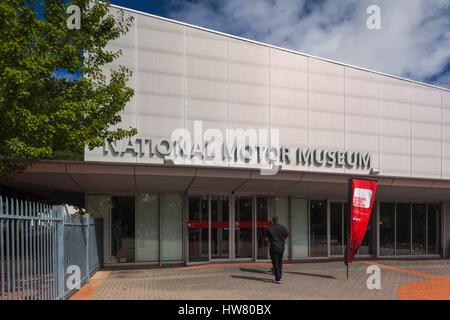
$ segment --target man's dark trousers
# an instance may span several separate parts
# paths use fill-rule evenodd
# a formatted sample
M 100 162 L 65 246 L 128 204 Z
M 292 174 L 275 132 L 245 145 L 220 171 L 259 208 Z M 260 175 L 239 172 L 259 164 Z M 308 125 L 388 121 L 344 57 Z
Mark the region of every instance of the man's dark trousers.
M 282 268 L 283 256 L 284 252 L 278 252 L 275 250 L 270 249 L 270 256 L 272 261 L 273 269 L 276 281 L 281 281 L 282 275 Z

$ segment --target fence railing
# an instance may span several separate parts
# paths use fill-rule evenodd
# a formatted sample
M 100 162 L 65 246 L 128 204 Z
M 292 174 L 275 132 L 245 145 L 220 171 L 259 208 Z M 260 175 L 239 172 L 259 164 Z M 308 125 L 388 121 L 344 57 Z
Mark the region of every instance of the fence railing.
M 72 289 L 67 285 L 69 278 L 79 271 L 79 276 L 82 284 L 87 282 L 92 274 L 100 268 L 100 262 L 104 260 L 101 258 L 102 248 L 102 236 L 103 226 L 100 220 L 95 220 L 87 215 L 64 216 L 64 268 L 65 272 L 64 277 L 64 295 L 66 296 L 76 289 Z M 70 268 L 72 267 L 78 268 L 75 270 Z
M 0 197 L 0 280 L 1 300 L 45 300 L 64 299 L 81 285 L 87 282 L 89 278 L 100 266 L 102 260 L 102 220 L 95 220 L 88 215 L 80 215 L 68 216 L 62 207 L 54 207 L 40 203 Z

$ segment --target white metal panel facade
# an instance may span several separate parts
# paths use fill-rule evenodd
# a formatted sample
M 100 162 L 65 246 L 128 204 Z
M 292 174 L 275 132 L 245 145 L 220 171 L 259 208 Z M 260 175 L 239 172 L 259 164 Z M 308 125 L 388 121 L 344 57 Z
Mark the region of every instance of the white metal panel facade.
M 121 128 L 137 127 L 139 137 L 170 138 L 172 131 L 178 128 L 187 128 L 192 134 L 194 121 L 202 121 L 203 129 L 216 128 L 225 134 L 225 129 L 279 129 L 281 146 L 323 148 L 330 150 L 368 152 L 372 153 L 372 167 L 380 169 L 380 176 L 440 179 L 450 179 L 450 92 L 445 90 L 300 54 L 175 22 L 130 11 L 126 13 L 134 16 L 134 24 L 128 34 L 110 45 L 111 50 L 122 49 L 123 55 L 112 67 L 122 64 L 134 71 L 130 84 L 136 94 L 123 112 Z M 103 148 L 85 152 L 86 161 L 149 163 L 149 159 L 140 157 L 112 157 L 103 155 Z M 328 167 L 300 166 L 285 165 L 282 170 L 360 174 L 368 174 L 369 170 Z

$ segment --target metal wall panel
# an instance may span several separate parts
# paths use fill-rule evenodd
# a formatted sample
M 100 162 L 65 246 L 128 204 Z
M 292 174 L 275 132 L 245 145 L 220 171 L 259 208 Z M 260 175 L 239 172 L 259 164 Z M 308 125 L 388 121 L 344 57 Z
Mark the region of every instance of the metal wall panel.
M 230 96 L 229 100 L 230 106 L 230 128 L 235 129 L 241 128 L 245 130 L 250 129 L 269 129 L 269 49 L 259 46 L 236 40 L 230 40 Z
M 344 67 L 338 65 L 332 64 L 313 58 L 309 58 L 309 92 L 308 90 L 309 98 L 308 104 L 309 112 L 309 146 L 337 150 L 344 150 L 345 146 L 345 137 L 344 130 L 345 126 L 344 109 L 345 104 L 344 93 Z M 311 166 L 308 171 L 333 172 L 343 172 L 343 169 Z
M 431 178 L 441 178 L 441 163 L 442 149 L 441 140 L 442 96 L 440 90 L 414 85 L 412 89 L 412 176 L 417 176 Z
M 254 43 L 137 13 L 132 13 L 135 17 L 135 27 L 125 37 L 114 42 L 112 48 L 122 48 L 125 56 L 119 60 L 136 71 L 130 84 L 137 88 L 134 99 L 122 113 L 124 121 L 121 126 L 137 125 L 140 136 L 168 138 L 174 129 L 186 127 L 192 134 L 195 120 L 202 121 L 203 130 L 214 128 L 222 132 L 228 129 L 279 129 L 281 145 L 294 147 L 326 148 L 330 150 L 372 152 L 372 167 L 379 169 L 382 176 L 450 179 L 450 92 L 395 78 Z M 284 169 L 319 172 L 334 172 L 354 174 L 368 174 L 369 170 L 343 168 L 305 167 L 290 165 Z M 86 160 L 144 162 L 152 162 L 148 158 L 116 157 L 104 157 L 100 149 L 86 152 Z M 270 144 L 268 139 L 258 144 Z M 184 162 L 188 164 L 200 164 L 193 162 Z
M 138 82 L 137 65 L 138 63 L 136 57 L 137 52 L 136 47 L 136 38 L 137 34 L 136 29 L 136 18 L 138 15 L 127 12 L 124 16 L 129 17 L 134 17 L 134 21 L 128 32 L 117 39 L 112 41 L 108 45 L 108 50 L 114 52 L 121 50 L 122 54 L 115 60 L 111 63 L 108 64 L 103 67 L 108 80 L 112 70 L 117 70 L 120 65 L 125 66 L 133 72 L 133 75 L 127 84 L 135 91 L 135 94 L 128 103 L 124 109 L 120 114 L 121 118 L 121 122 L 111 127 L 111 129 L 122 128 L 127 129 L 131 127 L 137 128 L 137 104 L 139 95 L 137 93 Z M 85 160 L 92 161 L 100 161 L 105 160 L 103 152 L 103 148 L 97 148 L 93 150 L 85 149 Z M 118 157 L 113 160 L 119 162 L 135 162 L 135 160 L 122 157 Z M 118 14 L 117 9 L 111 9 L 111 12 L 114 16 Z
M 173 23 L 159 24 L 156 20 L 137 15 L 137 35 L 135 45 L 137 49 L 137 70 L 138 88 L 135 94 L 138 100 L 137 109 L 137 128 L 141 137 L 169 138 L 174 128 L 185 128 L 185 71 L 186 65 L 185 54 L 184 27 Z
M 306 57 L 295 55 L 275 49 L 270 49 L 270 128 L 279 130 L 280 145 L 289 147 L 308 146 L 308 97 L 307 93 L 308 81 L 307 67 L 308 62 Z M 291 164 L 285 169 L 299 170 L 298 166 Z M 301 169 L 308 170 L 306 166 Z
M 229 107 L 228 103 L 229 93 L 229 42 L 227 38 L 209 33 L 203 32 L 194 29 L 186 28 L 186 128 L 191 135 L 191 139 L 194 139 L 195 131 L 195 123 L 201 124 L 203 134 L 211 129 L 218 130 L 224 140 L 229 124 Z M 195 164 L 195 161 L 201 161 L 201 159 L 186 159 L 185 164 Z
M 412 140 L 411 137 L 412 133 L 411 122 L 412 118 L 411 111 L 411 84 L 403 81 L 382 76 L 380 76 L 379 116 L 380 126 L 380 170 L 383 175 L 404 176 L 411 176 L 412 157 L 411 159 Z
M 380 166 L 378 157 L 379 149 L 379 120 L 378 115 L 379 111 L 378 104 L 379 87 L 378 83 L 379 79 L 378 75 L 346 67 L 345 70 L 345 150 L 368 152 L 372 154 L 372 164 L 375 168 Z M 345 168 L 345 173 L 360 173 L 362 170 Z
M 442 91 L 442 179 L 450 179 L 450 92 Z

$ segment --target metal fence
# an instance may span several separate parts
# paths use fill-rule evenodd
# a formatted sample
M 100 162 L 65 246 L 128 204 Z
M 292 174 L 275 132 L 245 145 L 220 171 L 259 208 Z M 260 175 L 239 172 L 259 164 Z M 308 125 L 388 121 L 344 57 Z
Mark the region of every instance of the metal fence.
M 67 285 L 68 281 L 71 276 L 73 271 L 80 272 L 81 283 L 87 282 L 91 274 L 100 268 L 100 262 L 104 260 L 101 256 L 102 250 L 102 236 L 103 226 L 100 220 L 94 220 L 87 215 L 82 216 L 78 215 L 72 216 L 64 216 L 64 270 L 66 271 L 64 275 L 65 291 L 65 296 L 69 295 L 73 291 Z M 75 266 L 77 270 L 70 269 Z
M 68 216 L 62 207 L 54 207 L 40 203 L 4 198 L 0 195 L 0 261 L 1 273 L 0 280 L 1 300 L 45 300 L 64 299 L 77 289 L 77 285 L 86 283 L 91 275 L 99 268 L 102 260 L 102 221 L 94 219 L 88 215 L 82 215 Z

